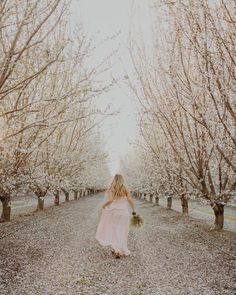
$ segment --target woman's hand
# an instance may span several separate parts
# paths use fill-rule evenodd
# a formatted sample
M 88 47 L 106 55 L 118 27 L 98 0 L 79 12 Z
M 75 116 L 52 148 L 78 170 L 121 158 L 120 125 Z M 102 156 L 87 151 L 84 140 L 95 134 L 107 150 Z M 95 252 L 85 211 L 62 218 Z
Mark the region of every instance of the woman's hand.
M 104 204 L 103 204 L 102 208 L 105 209 L 105 207 L 111 204 L 112 203 L 111 199 L 110 201 L 108 201 Z

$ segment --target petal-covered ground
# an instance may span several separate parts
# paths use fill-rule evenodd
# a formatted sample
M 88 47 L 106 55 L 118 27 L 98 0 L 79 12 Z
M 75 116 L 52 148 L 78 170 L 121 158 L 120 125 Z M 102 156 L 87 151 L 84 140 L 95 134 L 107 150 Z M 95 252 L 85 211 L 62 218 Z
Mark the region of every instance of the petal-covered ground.
M 97 295 L 176 295 L 180 294 L 203 295 L 213 295 L 236 294 L 236 234 L 228 231 L 216 232 L 210 231 L 209 226 L 204 221 L 183 217 L 178 213 L 135 199 L 138 213 L 144 217 L 145 223 L 141 229 L 130 229 L 129 238 L 129 248 L 132 256 L 120 259 L 113 259 L 109 248 L 104 248 L 98 244 L 94 237 L 99 218 L 99 212 L 103 199 L 103 195 L 95 195 L 62 204 L 58 207 L 51 207 L 42 212 L 32 213 L 25 216 L 14 217 L 11 223 L 0 224 L 0 294 L 34 295 L 39 294 L 56 295 L 60 294 Z

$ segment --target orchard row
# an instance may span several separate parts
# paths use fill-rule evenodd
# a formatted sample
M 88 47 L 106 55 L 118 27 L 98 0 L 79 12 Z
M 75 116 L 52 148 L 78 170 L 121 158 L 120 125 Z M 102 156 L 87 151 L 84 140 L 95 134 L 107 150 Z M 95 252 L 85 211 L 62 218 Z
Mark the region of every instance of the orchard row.
M 103 148 L 104 144 L 100 135 L 100 125 L 107 111 L 98 109 L 98 103 L 100 94 L 107 90 L 107 84 L 101 82 L 99 76 L 106 68 L 105 61 L 96 65 L 91 65 L 91 57 L 95 49 L 92 41 L 85 35 L 81 26 L 72 31 L 70 25 L 70 11 L 69 0 L 57 0 L 47 1 L 43 0 L 15 1 L 5 0 L 0 3 L 1 24 L 0 29 L 0 163 L 0 199 L 3 208 L 1 217 L 1 221 L 10 220 L 10 200 L 20 195 L 32 192 L 39 198 L 39 208 L 43 207 L 43 199 L 49 191 L 55 196 L 55 203 L 59 203 L 59 192 L 64 191 L 66 198 L 69 191 L 87 191 L 87 188 L 102 189 L 106 186 L 110 175 L 106 160 L 107 155 Z
M 145 35 L 140 43 L 134 37 L 131 41 L 130 52 L 134 68 L 134 75 L 128 78 L 129 84 L 135 96 L 140 107 L 139 114 L 139 135 L 132 153 L 122 160 L 124 173 L 132 190 L 142 193 L 153 194 L 159 196 L 175 196 L 181 199 L 183 210 L 187 212 L 187 203 L 189 198 L 204 200 L 212 207 L 215 215 L 215 226 L 218 230 L 223 228 L 224 220 L 224 206 L 236 199 L 236 77 L 235 73 L 236 65 L 236 17 L 234 11 L 236 1 L 213 1 L 198 0 L 194 1 L 164 1 L 152 8 L 153 33 L 152 38 L 147 47 Z

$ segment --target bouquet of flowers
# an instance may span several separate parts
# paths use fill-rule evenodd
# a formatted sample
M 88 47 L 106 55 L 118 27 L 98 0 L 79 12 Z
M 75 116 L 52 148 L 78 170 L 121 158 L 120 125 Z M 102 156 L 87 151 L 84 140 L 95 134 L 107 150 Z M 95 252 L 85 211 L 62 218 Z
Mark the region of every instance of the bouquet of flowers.
M 132 213 L 133 216 L 131 218 L 131 226 L 132 226 L 136 228 L 138 228 L 142 226 L 144 222 L 143 218 L 139 215 L 135 214 L 137 213 L 135 212 Z

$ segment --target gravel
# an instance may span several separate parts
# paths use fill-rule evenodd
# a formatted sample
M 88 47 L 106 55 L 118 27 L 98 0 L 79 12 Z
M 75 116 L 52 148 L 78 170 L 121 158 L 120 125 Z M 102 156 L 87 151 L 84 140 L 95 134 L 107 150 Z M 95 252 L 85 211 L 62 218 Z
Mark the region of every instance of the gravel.
M 140 229 L 130 229 L 128 245 L 132 255 L 119 260 L 112 257 L 109 247 L 104 248 L 98 244 L 94 237 L 99 218 L 99 210 L 105 196 L 101 195 L 90 196 L 74 201 L 63 203 L 58 207 L 51 207 L 41 212 L 33 213 L 15 217 L 11 223 L 0 224 L 0 237 L 12 233 L 0 240 L 0 295 L 11 294 L 28 295 L 45 294 L 49 295 L 70 294 L 83 295 L 87 294 L 96 295 L 165 295 L 174 294 L 213 295 L 236 294 L 236 261 L 233 256 L 236 256 L 236 233 L 225 231 L 219 232 L 211 231 L 207 223 L 180 214 L 140 200 L 135 200 L 138 213 L 143 216 L 145 223 Z

